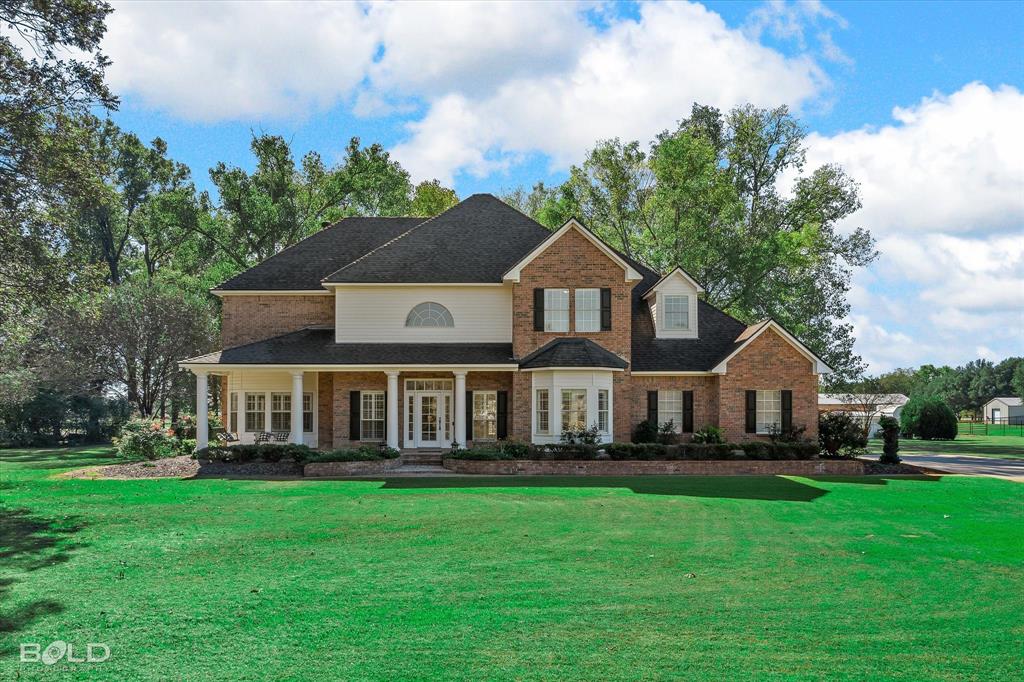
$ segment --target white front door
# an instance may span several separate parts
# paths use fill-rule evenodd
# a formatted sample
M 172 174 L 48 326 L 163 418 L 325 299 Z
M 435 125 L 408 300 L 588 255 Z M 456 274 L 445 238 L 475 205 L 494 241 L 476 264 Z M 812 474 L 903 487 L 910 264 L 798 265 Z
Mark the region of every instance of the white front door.
M 418 392 L 411 396 L 413 403 L 413 427 L 414 447 L 421 448 L 438 448 L 451 447 L 451 426 L 449 422 L 451 394 L 445 392 Z

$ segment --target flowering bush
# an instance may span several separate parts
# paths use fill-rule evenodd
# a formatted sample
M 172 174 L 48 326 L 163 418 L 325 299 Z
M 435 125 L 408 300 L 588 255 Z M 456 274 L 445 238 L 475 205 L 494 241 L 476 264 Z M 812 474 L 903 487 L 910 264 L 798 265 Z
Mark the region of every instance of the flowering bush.
M 120 457 L 133 460 L 142 459 L 154 460 L 179 455 L 181 450 L 181 442 L 176 438 L 172 429 L 164 427 L 159 421 L 146 418 L 134 418 L 125 423 L 119 437 L 112 439 Z

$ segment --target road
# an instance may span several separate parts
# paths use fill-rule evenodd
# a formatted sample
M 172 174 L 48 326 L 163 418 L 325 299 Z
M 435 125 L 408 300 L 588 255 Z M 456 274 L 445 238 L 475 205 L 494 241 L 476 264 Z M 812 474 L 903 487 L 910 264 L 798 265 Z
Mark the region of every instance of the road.
M 995 476 L 1024 482 L 1024 459 L 1003 459 L 946 454 L 900 454 L 901 459 L 906 463 L 940 471 L 957 474 Z

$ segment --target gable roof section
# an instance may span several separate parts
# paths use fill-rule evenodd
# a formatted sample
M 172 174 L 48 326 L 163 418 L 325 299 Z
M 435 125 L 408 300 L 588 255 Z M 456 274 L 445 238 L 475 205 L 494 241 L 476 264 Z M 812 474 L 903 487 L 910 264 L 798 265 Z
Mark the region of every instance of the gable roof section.
M 489 194 L 475 194 L 434 218 L 424 221 L 356 260 L 341 267 L 322 279 L 325 285 L 356 283 L 501 283 L 503 273 L 550 235 L 549 231 L 538 223 Z
M 710 370 L 715 373 L 725 373 L 727 369 L 727 363 L 757 338 L 770 329 L 774 331 L 803 355 L 813 364 L 815 374 L 826 374 L 832 372 L 831 368 L 778 322 L 769 318 L 748 327 L 736 337 L 732 350 Z
M 423 217 L 411 218 L 366 218 L 355 217 L 344 219 L 283 250 L 249 269 L 233 277 L 214 289 L 214 293 L 241 291 L 279 291 L 324 290 L 321 281 L 324 276 L 351 262 L 424 221 Z
M 668 280 L 673 277 L 680 277 L 693 287 L 698 294 L 703 293 L 705 290 L 700 283 L 679 266 L 676 266 L 674 269 L 662 277 L 652 286 L 647 289 L 643 295 L 643 298 L 648 298 L 653 294 Z
M 560 368 L 602 368 L 620 370 L 627 368 L 628 362 L 589 339 L 576 337 L 554 339 L 522 359 L 519 365 L 521 370 Z
M 633 266 L 631 262 L 607 244 L 573 217 L 558 230 L 548 234 L 547 238 L 526 254 L 503 274 L 502 279 L 510 281 L 519 282 L 521 271 L 531 262 L 570 230 L 575 229 L 610 259 L 624 269 L 626 281 L 639 281 L 644 278 Z
M 1003 403 L 1008 406 L 1020 406 L 1024 401 L 1019 397 L 1007 396 L 1009 397 L 1003 397 L 998 396 L 987 401 L 990 402 L 997 400 Z

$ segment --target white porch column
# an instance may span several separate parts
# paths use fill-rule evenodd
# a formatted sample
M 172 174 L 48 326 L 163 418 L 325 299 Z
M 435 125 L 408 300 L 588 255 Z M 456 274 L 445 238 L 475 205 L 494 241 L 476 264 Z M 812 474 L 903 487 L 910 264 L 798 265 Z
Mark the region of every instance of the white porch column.
M 236 434 L 240 441 L 245 430 L 245 416 L 246 412 L 245 395 L 242 386 L 241 373 L 237 373 L 233 376 L 237 377 L 234 389 L 238 396 L 236 408 L 237 408 L 236 425 L 237 429 Z
M 455 427 L 455 441 L 463 448 L 467 447 L 466 438 L 466 376 L 467 372 L 463 371 L 454 371 L 455 381 L 455 396 L 454 403 L 455 417 L 454 421 Z
M 291 372 L 292 381 L 291 396 L 291 423 L 290 442 L 294 444 L 301 444 L 303 441 L 302 418 L 303 414 L 302 406 L 303 390 L 303 374 L 301 371 Z
M 387 372 L 386 413 L 386 435 L 387 447 L 394 449 L 399 449 L 399 386 L 398 382 L 399 372 Z
M 196 415 L 197 419 L 196 436 L 196 445 L 198 451 L 208 446 L 209 423 L 208 418 L 208 373 L 204 370 L 196 370 Z

